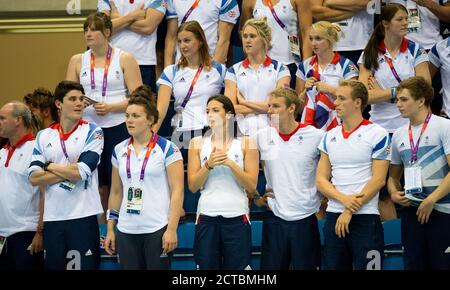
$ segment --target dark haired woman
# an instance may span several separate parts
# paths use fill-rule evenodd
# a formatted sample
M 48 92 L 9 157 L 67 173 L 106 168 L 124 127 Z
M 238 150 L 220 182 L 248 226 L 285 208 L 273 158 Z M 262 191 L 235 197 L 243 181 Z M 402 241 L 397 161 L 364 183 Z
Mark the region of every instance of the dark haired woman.
M 112 156 L 112 183 L 107 214 L 108 228 L 105 244 L 106 253 L 112 254 L 116 249 L 116 239 L 113 227 L 117 224 L 118 233 L 117 237 L 118 251 L 122 267 L 127 270 L 148 270 L 153 269 L 166 270 L 170 269 L 170 253 L 177 247 L 177 230 L 183 199 L 183 168 L 182 157 L 176 145 L 153 132 L 151 128 L 158 121 L 158 112 L 153 98 L 144 90 L 139 87 L 130 97 L 126 111 L 126 126 L 131 137 L 115 146 Z
M 407 33 L 408 19 L 408 12 L 404 6 L 397 4 L 388 4 L 381 9 L 380 22 L 376 27 L 365 49 L 358 62 L 360 66 L 360 71 L 359 80 L 365 84 L 369 91 L 369 104 L 372 104 L 370 113 L 371 117 L 370 120 L 386 129 L 389 133 L 393 133 L 396 129 L 407 123 L 406 119 L 401 117 L 400 113 L 394 103 L 396 99 L 397 86 L 400 81 L 415 76 L 421 76 L 431 82 L 428 66 L 428 58 L 424 49 L 418 44 L 405 38 Z
M 106 209 L 111 181 L 111 154 L 115 145 L 129 136 L 126 130 L 124 112 L 127 105 L 127 94 L 142 84 L 141 76 L 138 64 L 132 55 L 112 46 L 108 42 L 112 33 L 112 23 L 110 17 L 100 11 L 89 15 L 84 24 L 84 34 L 87 46 L 91 49 L 83 53 L 72 56 L 65 79 L 82 83 L 87 97 L 85 102 L 86 106 L 83 117 L 86 121 L 95 123 L 103 129 L 105 140 L 105 144 L 99 168 L 99 184 L 103 208 Z
M 188 177 L 189 189 L 193 192 L 200 190 L 201 195 L 198 204 L 194 248 L 194 254 L 197 267 L 202 270 L 211 269 L 228 269 L 241 270 L 250 268 L 251 248 L 251 230 L 249 220 L 248 198 L 245 191 L 252 192 L 256 190 L 258 171 L 258 152 L 255 143 L 248 137 L 236 138 L 235 113 L 232 102 L 222 94 L 208 98 L 206 111 L 211 134 L 207 136 L 192 139 L 189 148 Z

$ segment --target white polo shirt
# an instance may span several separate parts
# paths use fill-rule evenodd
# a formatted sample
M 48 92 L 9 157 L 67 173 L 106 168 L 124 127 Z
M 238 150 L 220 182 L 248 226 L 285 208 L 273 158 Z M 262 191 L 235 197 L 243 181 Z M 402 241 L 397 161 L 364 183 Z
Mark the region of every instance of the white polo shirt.
M 275 198 L 268 198 L 268 205 L 275 215 L 285 220 L 290 221 L 299 220 L 307 217 L 318 211 L 320 206 L 320 196 L 317 191 L 316 184 L 316 170 L 319 157 L 319 151 L 317 148 L 322 138 L 324 132 L 311 126 L 300 124 L 296 130 L 290 134 L 287 141 L 281 137 L 278 131 L 273 127 L 269 127 L 258 131 L 256 138 L 261 157 L 261 161 L 264 161 L 264 173 L 267 181 L 266 188 L 272 189 Z
M 442 37 L 440 33 L 440 23 L 439 18 L 435 15 L 427 8 L 419 5 L 411 0 L 384 0 L 384 2 L 389 3 L 395 3 L 400 4 L 404 6 L 409 10 L 411 8 L 418 8 L 419 13 L 421 21 L 421 28 L 416 32 L 412 32 L 408 33 L 407 37 L 411 40 L 418 43 L 426 49 L 430 49 L 436 43 L 442 40 Z M 438 4 L 441 2 L 444 4 L 449 2 L 450 0 L 431 0 Z
M 265 5 L 265 0 L 256 0 L 253 12 L 253 18 L 258 19 L 263 17 L 267 17 L 267 22 L 272 30 L 272 35 L 271 48 L 267 54 L 272 58 L 277 60 L 286 65 L 290 64 L 295 62 L 295 58 L 290 51 L 289 44 L 288 34 L 298 36 L 298 25 L 297 14 L 292 5 L 291 0 L 281 0 L 273 6 L 276 14 L 285 26 L 284 30 L 275 19 L 272 13 L 267 5 Z
M 95 90 L 91 88 L 90 62 L 91 49 L 82 54 L 82 64 L 79 75 L 80 83 L 83 87 L 86 95 L 100 102 L 110 103 L 114 103 L 122 101 L 126 99 L 128 93 L 122 69 L 120 65 L 120 58 L 121 50 L 117 48 L 113 48 L 110 66 L 108 72 L 106 94 L 103 98 L 102 93 L 102 89 L 104 74 L 104 67 L 95 67 L 94 70 Z M 125 114 L 122 112 L 111 112 L 103 116 L 98 116 L 92 104 L 84 109 L 83 117 L 86 121 L 94 123 L 103 128 L 113 127 L 125 122 Z
M 218 27 L 219 21 L 227 22 L 233 24 L 235 24 L 240 15 L 239 8 L 236 0 L 201 0 L 189 16 L 186 21 L 190 21 L 194 20 L 199 22 L 205 33 L 205 36 L 208 42 L 209 50 L 210 54 L 213 55 L 215 50 L 218 38 Z M 178 25 L 179 27 L 184 17 L 195 2 L 195 0 L 167 0 L 167 11 L 166 18 L 169 19 L 178 18 Z M 177 59 L 179 58 L 180 52 L 177 50 Z
M 25 136 L 14 145 L 16 148 L 12 154 L 8 154 L 12 150 L 11 146 L 7 145 L 0 150 L 0 183 L 3 187 L 0 191 L 0 236 L 7 237 L 19 232 L 28 231 L 35 231 L 39 220 L 39 191 L 38 187 L 33 187 L 28 180 L 28 168 L 30 163 L 35 141 L 32 134 Z
M 111 41 L 112 45 L 130 53 L 134 56 L 139 65 L 156 65 L 156 51 L 157 29 L 150 35 L 138 33 L 126 28 L 112 35 Z M 153 9 L 165 15 L 166 9 L 162 2 L 166 0 L 139 0 L 135 1 L 125 0 L 114 0 L 114 3 L 117 8 L 120 15 L 124 16 L 136 9 L 143 3 L 146 9 Z M 98 0 L 97 11 L 109 11 L 112 9 L 108 0 Z
M 256 70 L 252 67 L 247 59 L 236 64 L 228 69 L 225 79 L 236 83 L 237 89 L 246 100 L 253 101 L 261 102 L 266 100 L 269 93 L 276 89 L 278 81 L 282 78 L 290 75 L 290 73 L 286 66 L 275 60 L 270 59 L 267 55 L 264 63 Z M 240 131 L 245 135 L 253 134 L 257 132 L 257 130 L 269 126 L 269 122 L 267 114 L 250 114 L 245 116 L 241 115 L 236 116 L 237 121 Z
M 207 125 L 206 108 L 208 98 L 212 96 L 220 93 L 224 85 L 224 81 L 226 72 L 226 67 L 218 63 L 214 63 L 209 71 L 203 68 L 192 92 L 191 96 L 184 109 L 182 115 L 182 127 L 177 128 L 177 131 L 186 131 L 202 129 Z M 165 85 L 171 88 L 175 101 L 174 105 L 176 111 L 181 110 L 183 102 L 189 90 L 193 80 L 197 72 L 197 69 L 192 69 L 188 67 L 182 68 L 177 65 L 171 65 L 165 68 L 158 81 L 158 85 Z
M 351 17 L 347 19 L 337 22 L 342 28 L 343 34 L 340 39 L 336 44 L 334 49 L 338 51 L 346 51 L 363 50 L 365 47 L 373 31 L 374 23 L 374 15 L 368 13 L 365 9 L 360 11 Z
M 415 76 L 415 68 L 422 63 L 428 61 L 428 57 L 425 49 L 418 44 L 408 39 L 404 38 L 401 44 L 401 47 L 393 59 L 382 40 L 377 48 L 379 49 L 378 58 L 379 68 L 374 74 L 375 78 L 382 89 L 389 89 L 392 87 L 397 87 L 399 82 L 395 78 L 393 73 L 385 59 L 387 57 L 392 60 L 393 65 L 401 80 L 405 80 L 411 77 Z M 386 129 L 389 133 L 393 133 L 398 128 L 407 123 L 407 120 L 401 117 L 400 113 L 395 104 L 386 101 L 381 103 L 372 104 L 370 113 L 371 117 L 370 120 Z M 363 65 L 364 53 L 362 53 L 358 63 L 359 65 Z
M 446 157 L 450 154 L 450 120 L 432 114 L 428 125 L 421 138 L 419 145 L 417 162 L 421 168 L 423 191 L 420 197 L 425 198 L 437 188 L 450 171 Z M 404 168 L 408 166 L 411 159 L 411 148 L 408 134 L 409 122 L 394 132 L 392 140 L 392 158 L 391 163 L 397 165 L 403 165 Z M 416 144 L 422 128 L 422 124 L 411 127 L 413 136 L 414 144 Z M 450 208 L 450 194 L 448 194 L 436 203 L 441 204 L 445 204 L 447 208 Z
M 77 160 L 77 164 L 81 178 L 81 180 L 71 182 L 77 183 L 71 192 L 61 187 L 62 182 L 46 186 L 45 195 L 45 200 L 44 221 L 62 221 L 82 218 L 103 213 L 98 187 L 98 182 L 97 167 L 100 162 L 100 157 L 103 150 L 103 133 L 100 127 L 92 123 L 81 120 L 71 133 L 64 134 L 65 145 L 69 160 L 65 157 L 59 136 L 58 129 L 60 125 L 56 123 L 50 127 L 39 132 L 37 136 L 30 166 L 28 170 L 29 176 L 37 170 L 41 170 L 46 162 L 52 162 L 60 164 L 71 164 Z
M 140 234 L 156 232 L 168 224 L 171 193 L 169 186 L 166 168 L 171 164 L 182 159 L 181 153 L 174 143 L 158 135 L 157 143 L 151 153 L 146 168 L 143 182 L 139 182 L 142 165 L 145 158 L 147 147 L 143 148 L 136 157 L 135 150 L 132 144 L 129 144 L 130 139 L 127 139 L 115 146 L 111 159 L 112 165 L 118 169 L 123 189 L 123 199 L 122 199 L 117 227 L 119 231 L 129 234 Z M 135 214 L 127 213 L 127 203 L 128 189 L 131 187 L 139 187 L 142 191 L 143 208 L 139 214 Z M 130 149 L 130 163 L 131 181 L 127 177 L 126 165 L 127 159 L 127 152 L 128 146 Z
M 428 54 L 430 62 L 437 68 L 440 68 L 442 82 L 443 106 L 443 110 L 445 111 L 446 115 L 450 117 L 450 36 L 434 45 Z
M 388 132 L 378 125 L 364 119 L 360 126 L 350 134 L 343 132 L 343 126 L 337 126 L 325 134 L 319 146 L 319 150 L 327 154 L 331 164 L 331 182 L 338 191 L 346 195 L 351 195 L 360 193 L 372 177 L 372 160 L 390 160 L 390 140 Z M 362 206 L 355 214 L 379 214 L 378 207 L 378 192 L 370 201 Z M 333 199 L 328 200 L 327 211 L 335 213 L 342 213 L 345 209 L 344 205 Z

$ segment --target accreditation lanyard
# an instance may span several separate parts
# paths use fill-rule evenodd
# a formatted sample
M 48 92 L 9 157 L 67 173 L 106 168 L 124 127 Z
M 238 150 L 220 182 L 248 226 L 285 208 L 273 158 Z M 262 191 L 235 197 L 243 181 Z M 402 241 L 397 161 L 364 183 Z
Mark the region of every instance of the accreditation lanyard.
M 201 0 L 196 0 L 193 4 L 189 9 L 183 18 L 181 22 L 181 24 L 185 23 L 187 19 L 193 11 L 198 5 L 200 1 Z
M 392 73 L 397 81 L 400 83 L 401 81 L 401 79 L 398 74 L 396 70 L 395 69 L 395 68 L 391 59 L 385 55 L 385 59 L 387 63 L 390 68 Z
M 427 127 L 430 119 L 431 117 L 431 113 L 429 113 L 426 118 L 424 123 L 422 124 L 422 128 L 418 139 L 416 145 L 414 145 L 414 143 L 412 133 L 411 124 L 409 124 L 408 132 L 411 150 L 411 164 L 417 161 L 418 157 L 417 157 L 420 139 L 421 139 L 423 133 Z
M 70 162 L 66 147 L 64 137 L 64 135 L 61 128 L 61 125 L 59 125 L 58 128 L 59 137 L 62 150 L 64 155 L 69 162 Z M 80 124 L 77 124 L 77 128 L 78 126 Z
M 265 1 L 271 12 L 274 18 L 281 27 L 282 29 L 286 29 L 286 27 L 285 25 L 277 15 L 272 3 L 271 4 L 271 0 L 265 0 Z
M 104 68 L 104 73 L 102 87 L 102 97 L 106 97 L 107 80 L 108 72 L 111 60 L 112 51 L 112 47 L 108 45 L 108 50 L 106 56 Z M 95 64 L 95 58 L 93 52 L 91 51 L 90 61 L 90 65 L 91 89 L 94 90 L 96 86 L 95 85 L 95 78 L 94 74 Z
M 188 102 L 191 96 L 195 85 L 200 75 L 203 68 L 203 67 L 204 66 L 200 65 L 193 79 L 187 94 L 184 99 L 182 104 L 181 105 L 182 108 L 184 109 Z
M 155 146 L 158 138 L 158 134 L 154 133 L 153 132 L 152 137 L 147 145 L 147 149 L 140 173 L 140 183 L 144 180 L 146 165 L 149 159 L 151 152 Z M 131 181 L 130 159 L 131 152 L 130 147 L 131 143 L 132 145 L 133 138 L 131 137 L 128 145 L 127 152 L 126 170 L 127 174 L 127 178 Z

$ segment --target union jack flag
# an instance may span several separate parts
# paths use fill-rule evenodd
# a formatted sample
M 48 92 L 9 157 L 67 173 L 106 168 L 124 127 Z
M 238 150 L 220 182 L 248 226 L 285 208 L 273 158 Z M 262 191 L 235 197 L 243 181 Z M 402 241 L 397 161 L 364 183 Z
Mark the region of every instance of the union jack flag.
M 323 93 L 316 91 L 318 90 L 314 87 L 306 91 L 306 96 L 305 105 L 302 116 L 301 122 L 308 125 L 312 125 L 319 129 L 326 131 L 328 131 L 335 127 L 339 124 L 335 109 L 335 105 L 329 96 Z

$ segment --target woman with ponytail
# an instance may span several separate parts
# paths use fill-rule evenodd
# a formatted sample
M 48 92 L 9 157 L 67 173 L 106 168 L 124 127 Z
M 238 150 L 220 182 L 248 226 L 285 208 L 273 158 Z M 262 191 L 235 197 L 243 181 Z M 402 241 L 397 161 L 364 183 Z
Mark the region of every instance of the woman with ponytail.
M 421 76 L 431 83 L 430 74 L 428 68 L 428 58 L 424 49 L 418 44 L 405 38 L 407 33 L 408 21 L 408 12 L 404 6 L 397 4 L 388 4 L 381 8 L 380 22 L 376 27 L 365 49 L 358 62 L 360 66 L 360 73 L 359 80 L 365 84 L 369 91 L 369 104 L 372 104 L 371 114 L 371 121 L 380 125 L 390 133 L 392 133 L 398 128 L 407 123 L 407 120 L 402 118 L 398 110 L 395 105 L 397 90 L 397 86 L 400 81 L 415 76 Z
M 320 21 L 313 24 L 309 32 L 309 38 L 313 51 L 315 55 L 305 60 L 299 64 L 297 72 L 297 91 L 305 101 L 305 105 L 302 115 L 302 123 L 312 125 L 320 129 L 327 131 L 337 126 L 339 122 L 336 116 L 334 101 L 336 98 L 336 92 L 340 80 L 357 79 L 359 71 L 353 62 L 333 50 L 335 44 L 339 41 L 341 28 L 338 24 L 325 21 Z

